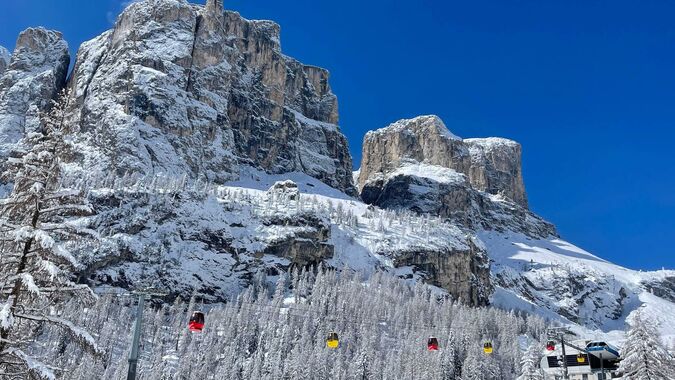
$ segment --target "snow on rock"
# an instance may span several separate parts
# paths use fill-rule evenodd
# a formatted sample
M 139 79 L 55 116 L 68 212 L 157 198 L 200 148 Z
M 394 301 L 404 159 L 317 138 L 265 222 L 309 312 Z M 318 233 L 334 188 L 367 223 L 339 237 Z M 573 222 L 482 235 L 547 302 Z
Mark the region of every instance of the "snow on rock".
M 675 277 L 675 271 L 640 272 L 618 266 L 591 254 L 559 238 L 534 239 L 521 234 L 510 232 L 481 231 L 478 235 L 486 245 L 488 254 L 493 261 L 492 268 L 493 281 L 499 290 L 492 297 L 493 305 L 533 312 L 564 324 L 581 327 L 578 332 L 588 337 L 612 336 L 618 344 L 622 338 L 622 333 L 627 327 L 626 323 L 637 309 L 641 309 L 661 323 L 661 334 L 667 339 L 675 339 L 675 322 L 667 316 L 675 315 L 675 303 L 666 296 L 660 297 L 651 294 L 646 283 L 654 283 Z M 668 296 L 675 295 L 673 290 Z
M 3 73 L 2 66 L 6 62 L 6 50 L 0 50 L 0 84 L 0 157 L 6 156 L 15 145 L 24 135 L 26 131 L 35 130 L 39 123 L 39 112 L 43 111 L 64 85 L 70 60 L 67 43 L 63 39 L 61 33 L 41 28 L 29 28 L 21 33 L 17 40 L 15 49 L 8 64 Z
M 8 65 L 9 65 L 11 56 L 10 52 L 4 47 L 0 45 L 0 75 L 4 72 Z
M 461 140 L 461 138 L 455 135 L 450 131 L 439 117 L 435 115 L 424 115 L 409 119 L 402 119 L 395 122 L 386 127 L 367 132 L 371 135 L 376 135 L 378 134 L 387 135 L 393 132 L 411 134 L 417 133 L 416 129 L 422 129 L 432 133 L 437 134 L 455 140 Z
M 91 171 L 175 176 L 199 174 L 219 183 L 235 179 L 241 165 L 255 167 L 268 173 L 303 172 L 349 194 L 356 194 L 352 183 L 351 162 L 346 139 L 337 126 L 337 99 L 331 91 L 326 70 L 306 65 L 282 54 L 279 42 L 279 26 L 273 22 L 245 20 L 238 13 L 223 10 L 218 2 L 211 2 L 205 7 L 175 0 L 148 0 L 132 3 L 119 17 L 114 28 L 80 47 L 70 85 L 74 89 L 75 103 L 71 117 L 83 127 L 77 141 L 83 154 L 71 169 L 73 175 Z
M 500 194 L 527 209 L 527 203 L 521 170 L 521 148 L 519 144 L 511 140 L 496 138 L 462 140 L 450 132 L 438 116 L 421 116 L 416 118 L 400 120 L 384 128 L 368 132 L 364 139 L 361 168 L 359 172 L 358 185 L 361 191 L 366 184 L 383 175 L 389 174 L 403 166 L 409 166 L 411 162 L 443 167 L 466 175 L 472 188 L 495 195 Z
M 91 193 L 91 200 L 96 209 L 96 216 L 90 220 L 92 229 L 108 232 L 99 251 L 93 252 L 80 252 L 79 260 L 87 266 L 86 272 L 94 283 L 127 288 L 147 285 L 167 289 L 187 297 L 196 289 L 209 301 L 229 300 L 250 283 L 252 274 L 261 271 L 273 276 L 292 266 L 316 265 L 320 263 L 338 268 L 350 267 L 368 274 L 379 268 L 396 272 L 399 268 L 407 268 L 403 277 L 421 280 L 443 287 L 452 295 L 472 304 L 485 304 L 490 293 L 489 267 L 483 247 L 456 227 L 439 219 L 381 210 L 344 195 L 334 198 L 335 189 L 325 190 L 314 184 L 320 182 L 305 174 L 296 174 L 293 181 L 276 181 L 266 190 L 231 185 L 214 187 L 195 192 L 189 189 L 160 191 L 134 187 L 115 189 L 101 189 Z M 272 180 L 260 178 L 265 187 Z
M 458 225 L 473 231 L 484 228 L 500 231 L 518 231 L 533 237 L 547 237 L 556 235 L 555 227 L 521 206 L 499 195 L 492 195 L 473 188 L 467 175 L 445 167 L 414 162 L 402 162 L 401 166 L 386 174 L 379 173 L 370 177 L 361 187 L 361 196 L 364 202 L 388 209 L 406 209 L 419 213 L 440 216 Z

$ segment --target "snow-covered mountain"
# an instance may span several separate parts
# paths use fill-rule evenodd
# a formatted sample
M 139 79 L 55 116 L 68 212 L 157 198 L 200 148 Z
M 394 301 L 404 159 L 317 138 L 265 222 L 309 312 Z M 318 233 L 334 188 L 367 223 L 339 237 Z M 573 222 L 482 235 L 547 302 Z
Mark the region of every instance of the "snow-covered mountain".
M 126 287 L 157 286 L 188 297 L 196 290 L 208 301 L 230 300 L 258 276 L 273 276 L 290 267 L 321 264 L 337 268 L 348 267 L 369 273 L 382 268 L 411 281 L 425 281 L 472 305 L 494 305 L 533 312 L 577 327 L 580 332 L 623 330 L 627 318 L 640 306 L 662 321 L 663 334 L 675 339 L 675 289 L 675 271 L 637 272 L 608 263 L 559 238 L 554 225 L 529 211 L 521 164 L 522 147 L 516 142 L 501 138 L 463 139 L 453 134 L 437 116 L 425 116 L 404 120 L 366 134 L 363 146 L 363 161 L 354 177 L 347 141 L 338 126 L 337 98 L 331 91 L 326 70 L 301 63 L 281 52 L 277 23 L 247 20 L 235 12 L 222 10 L 222 0 L 209 0 L 204 7 L 181 0 L 148 0 L 132 3 L 120 16 L 112 29 L 80 46 L 70 75 L 68 46 L 59 32 L 36 28 L 23 31 L 7 64 L 5 50 L 0 48 L 0 162 L 20 151 L 24 134 L 39 127 L 39 115 L 62 88 L 70 89 L 68 121 L 80 127 L 72 138 L 78 149 L 65 167 L 64 185 L 86 188 L 95 212 L 79 221 L 100 233 L 103 242 L 96 251 L 79 252 L 87 267 L 80 278 L 93 284 Z
M 521 147 L 516 142 L 500 138 L 462 139 L 450 132 L 441 120 L 433 116 L 423 116 L 408 120 L 401 120 L 389 126 L 367 134 L 364 141 L 362 165 L 358 175 L 358 184 L 363 201 L 389 209 L 410 210 L 418 214 L 438 216 L 472 234 L 482 243 L 490 258 L 492 284 L 495 288 L 490 301 L 494 305 L 537 313 L 565 324 L 583 326 L 578 332 L 586 336 L 611 332 L 624 329 L 626 321 L 635 310 L 643 306 L 661 324 L 662 332 L 669 340 L 675 339 L 675 271 L 642 272 L 626 269 L 603 260 L 560 238 L 553 226 L 528 210 L 520 166 Z

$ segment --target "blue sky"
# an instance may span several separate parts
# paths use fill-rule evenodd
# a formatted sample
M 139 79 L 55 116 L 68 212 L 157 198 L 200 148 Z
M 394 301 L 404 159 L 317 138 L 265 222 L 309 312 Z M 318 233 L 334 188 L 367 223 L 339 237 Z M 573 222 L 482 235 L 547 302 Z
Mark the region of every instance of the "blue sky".
M 384 126 L 397 119 L 424 114 L 438 114 L 455 134 L 465 137 L 501 136 L 514 139 L 523 144 L 525 180 L 532 209 L 557 225 L 563 237 L 603 257 L 628 267 L 646 269 L 675 268 L 675 79 L 675 1 L 592 1 L 493 0 L 453 1 L 342 0 L 338 1 L 225 0 L 226 8 L 236 10 L 247 18 L 272 19 L 281 25 L 284 53 L 330 70 L 332 88 L 339 98 L 341 127 L 349 139 L 355 162 L 359 163 L 361 140 L 366 131 Z M 62 31 L 74 51 L 79 44 L 109 28 L 125 2 L 118 0 L 6 0 L 0 18 L 0 44 L 11 49 L 20 30 L 30 26 L 42 25 Z

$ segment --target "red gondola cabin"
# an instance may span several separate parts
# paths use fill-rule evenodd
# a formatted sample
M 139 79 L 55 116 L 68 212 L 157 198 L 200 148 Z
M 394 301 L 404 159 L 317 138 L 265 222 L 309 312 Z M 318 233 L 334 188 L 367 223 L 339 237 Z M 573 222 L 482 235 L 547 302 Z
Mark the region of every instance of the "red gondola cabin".
M 195 332 L 200 332 L 203 330 L 205 322 L 205 318 L 203 313 L 199 311 L 194 311 L 189 321 L 188 327 L 190 331 Z
M 440 348 L 439 347 L 438 341 L 436 337 L 429 337 L 427 344 L 427 347 L 429 351 L 436 351 Z
M 554 351 L 555 349 L 555 342 L 553 341 L 548 341 L 546 347 L 547 350 L 550 351 Z

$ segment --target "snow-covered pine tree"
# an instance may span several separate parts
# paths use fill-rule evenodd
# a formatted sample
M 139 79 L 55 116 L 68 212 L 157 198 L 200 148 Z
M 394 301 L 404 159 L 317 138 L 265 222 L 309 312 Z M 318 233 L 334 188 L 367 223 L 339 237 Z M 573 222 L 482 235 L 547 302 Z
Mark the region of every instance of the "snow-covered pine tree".
M 53 104 L 50 111 L 41 117 L 41 130 L 28 133 L 24 140 L 25 151 L 17 158 L 9 158 L 9 169 L 3 174 L 8 182 L 13 183 L 13 189 L 7 198 L 0 200 L 0 378 L 22 378 L 51 379 L 55 378 L 53 369 L 30 355 L 30 346 L 46 325 L 59 327 L 84 349 L 93 354 L 100 353 L 93 338 L 86 332 L 67 320 L 59 317 L 59 307 L 69 298 L 78 298 L 86 301 L 93 299 L 93 294 L 87 286 L 72 282 L 73 272 L 80 265 L 67 249 L 89 242 L 94 235 L 71 219 L 91 213 L 91 209 L 82 196 L 80 191 L 62 188 L 60 183 L 62 159 L 69 151 L 68 135 L 71 126 L 64 121 L 69 94 L 65 91 Z
M 540 344 L 539 346 L 536 341 L 529 345 L 527 350 L 523 354 L 521 361 L 521 374 L 518 380 L 543 380 L 543 375 L 541 370 L 539 369 L 538 364 L 541 358 L 539 350 Z
M 630 329 L 628 333 L 626 342 L 621 353 L 623 358 L 620 365 L 620 369 L 624 374 L 623 380 L 671 380 L 675 379 L 675 361 L 660 340 L 656 324 L 653 320 L 643 315 L 642 311 L 638 310 L 635 314 L 630 324 Z

